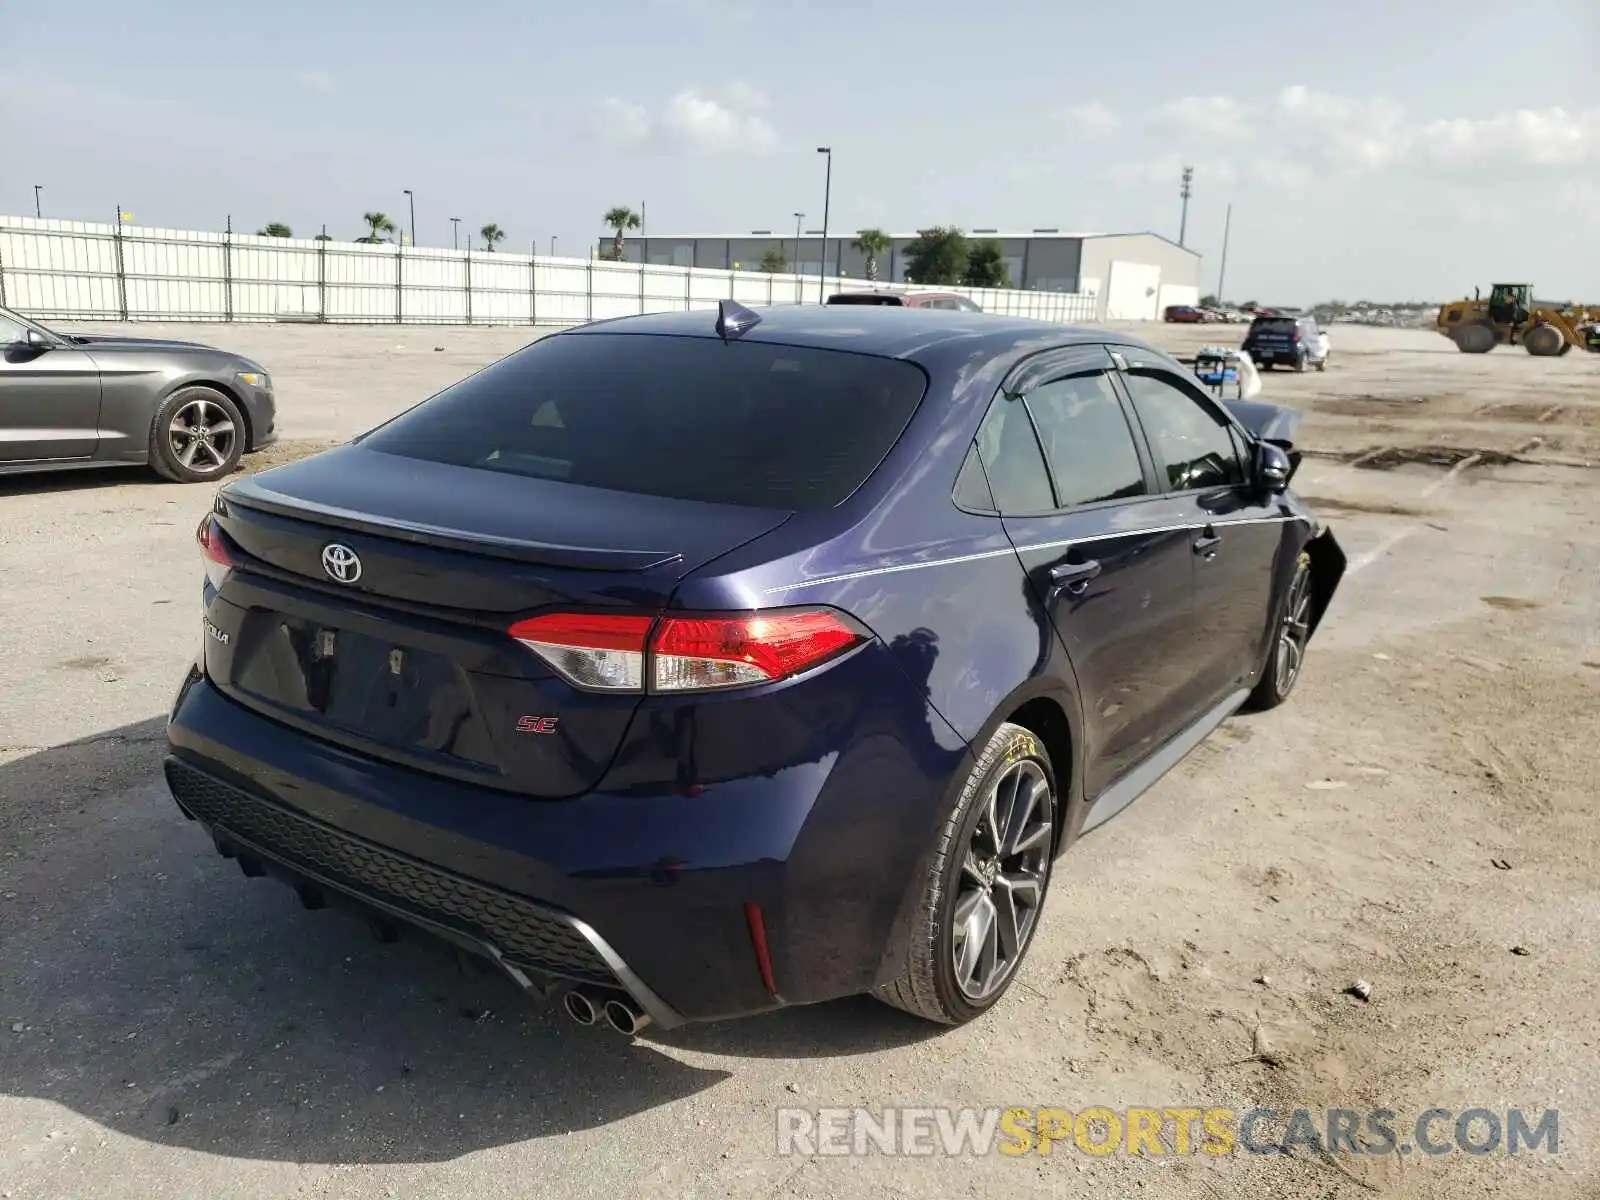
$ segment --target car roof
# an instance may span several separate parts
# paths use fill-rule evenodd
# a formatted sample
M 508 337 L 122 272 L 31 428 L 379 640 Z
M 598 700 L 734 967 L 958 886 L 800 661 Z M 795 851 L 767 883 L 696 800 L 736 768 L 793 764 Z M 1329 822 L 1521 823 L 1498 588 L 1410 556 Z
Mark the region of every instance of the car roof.
M 742 341 L 850 351 L 886 357 L 915 359 L 928 350 L 960 341 L 999 353 L 1027 340 L 1059 345 L 1083 342 L 1132 345 L 1145 348 L 1143 343 L 1100 329 L 977 312 L 876 305 L 793 305 L 755 308 L 762 320 L 737 337 Z M 580 325 L 555 336 L 581 336 L 592 333 L 637 334 L 716 338 L 717 311 L 711 308 L 692 311 L 619 318 Z

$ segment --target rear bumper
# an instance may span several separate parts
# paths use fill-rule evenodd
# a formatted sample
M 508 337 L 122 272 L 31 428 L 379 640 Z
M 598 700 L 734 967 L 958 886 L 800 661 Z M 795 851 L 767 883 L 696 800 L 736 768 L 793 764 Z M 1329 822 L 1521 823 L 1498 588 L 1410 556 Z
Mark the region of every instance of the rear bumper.
M 296 883 L 349 898 L 484 955 L 532 991 L 584 984 L 625 989 L 659 1026 L 748 1014 L 865 991 L 897 973 L 905 902 L 964 754 L 899 751 L 878 732 L 865 747 L 759 777 L 710 784 L 689 794 L 591 793 L 575 800 L 541 801 L 409 771 L 299 734 L 229 700 L 203 678 L 190 677 L 169 723 L 168 782 L 181 809 L 209 829 L 220 850 Z M 768 988 L 751 926 L 751 905 L 758 914 L 773 969 Z

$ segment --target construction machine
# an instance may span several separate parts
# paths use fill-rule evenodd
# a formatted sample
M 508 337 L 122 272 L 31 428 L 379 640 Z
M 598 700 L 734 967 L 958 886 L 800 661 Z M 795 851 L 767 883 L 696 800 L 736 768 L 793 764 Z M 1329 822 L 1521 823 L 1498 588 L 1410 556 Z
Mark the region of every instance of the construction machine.
M 1545 357 L 1558 356 L 1577 348 L 1600 353 L 1600 307 L 1549 304 L 1532 299 L 1532 288 L 1529 284 L 1494 283 L 1487 301 L 1475 292 L 1474 298 L 1451 301 L 1441 306 L 1436 321 L 1436 330 L 1453 341 L 1462 353 L 1484 354 L 1498 345 L 1520 345 L 1531 355 Z

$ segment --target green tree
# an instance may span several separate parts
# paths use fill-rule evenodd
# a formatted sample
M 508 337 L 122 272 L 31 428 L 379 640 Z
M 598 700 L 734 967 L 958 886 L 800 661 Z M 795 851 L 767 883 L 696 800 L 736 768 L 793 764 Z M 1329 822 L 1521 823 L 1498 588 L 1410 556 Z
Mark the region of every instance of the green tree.
M 1203 308 L 1220 308 L 1223 304 L 1215 294 L 1208 294 L 1201 297 L 1199 301 L 1199 306 Z
M 965 286 L 980 287 L 1005 288 L 1010 286 L 1009 268 L 1004 259 L 1003 247 L 997 240 L 985 239 L 975 243 L 969 249 L 965 268 L 959 281 Z
M 879 228 L 870 228 L 859 231 L 857 237 L 852 244 L 854 249 L 865 257 L 865 275 L 868 282 L 876 282 L 878 278 L 879 260 L 891 248 L 891 238 Z
M 395 226 L 392 220 L 385 214 L 381 212 L 368 212 L 363 215 L 364 222 L 368 225 L 371 239 L 377 241 L 381 234 L 395 232 Z
M 496 224 L 491 222 L 482 227 L 480 235 L 488 252 L 493 252 L 497 243 L 505 239 L 505 232 Z
M 264 236 L 282 238 L 290 238 L 294 236 L 289 225 L 279 222 L 270 222 L 257 232 L 257 236 Z
M 762 256 L 759 266 L 760 271 L 770 274 L 784 273 L 789 265 L 785 251 L 780 247 L 767 250 Z
M 960 230 L 954 227 L 937 226 L 918 231 L 918 236 L 905 248 L 906 275 L 922 285 L 949 285 L 958 283 L 965 272 L 969 252 L 967 240 Z
M 641 225 L 641 217 L 627 206 L 615 206 L 607 211 L 603 218 L 604 225 L 615 232 L 610 256 L 612 261 L 622 261 L 626 235 L 630 231 L 639 229 Z
M 313 240 L 322 241 L 330 241 L 334 240 L 331 235 L 328 235 L 324 233 L 320 233 L 314 236 Z

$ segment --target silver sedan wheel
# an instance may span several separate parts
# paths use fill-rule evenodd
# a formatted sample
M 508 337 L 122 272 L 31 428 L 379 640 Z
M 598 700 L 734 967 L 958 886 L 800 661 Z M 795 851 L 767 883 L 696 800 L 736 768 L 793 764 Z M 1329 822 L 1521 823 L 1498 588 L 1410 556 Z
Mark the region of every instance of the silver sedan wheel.
M 235 425 L 225 409 L 211 399 L 197 398 L 185 404 L 174 413 L 169 429 L 169 441 L 173 456 L 183 467 L 200 474 L 214 473 L 224 468 L 231 458 L 237 436 Z
M 1025 758 L 1002 773 L 983 799 L 984 809 L 969 842 L 958 883 L 952 923 L 952 944 L 955 980 L 963 995 L 971 1002 L 982 1002 L 1004 986 L 1022 958 L 1035 927 L 1049 872 L 1054 832 L 1054 797 L 1040 764 Z
M 1309 572 L 1302 568 L 1297 573 L 1291 587 L 1276 649 L 1275 668 L 1275 683 L 1280 696 L 1287 695 L 1294 685 L 1303 662 L 1310 633 L 1310 618 L 1311 596 L 1309 585 Z

